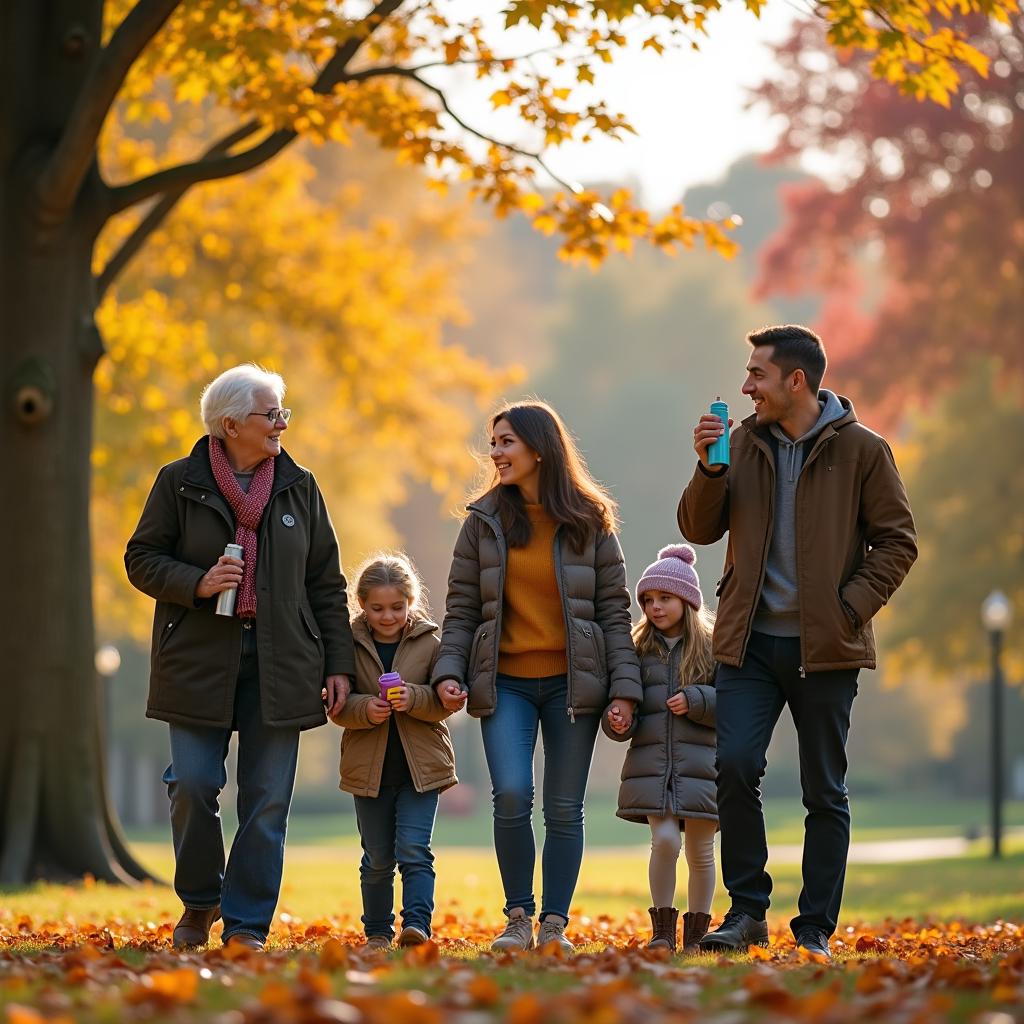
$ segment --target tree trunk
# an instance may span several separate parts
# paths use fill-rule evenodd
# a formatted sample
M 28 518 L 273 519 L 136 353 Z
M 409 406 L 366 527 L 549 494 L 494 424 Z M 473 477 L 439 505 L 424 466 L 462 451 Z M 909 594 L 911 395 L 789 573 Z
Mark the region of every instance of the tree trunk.
M 5 678 L 0 694 L 0 885 L 20 885 L 37 878 L 75 878 L 88 873 L 101 880 L 126 882 L 146 876 L 127 851 L 106 796 L 99 686 L 94 660 L 89 515 L 93 372 L 103 349 L 94 322 L 95 293 L 91 269 L 93 243 L 104 219 L 104 188 L 94 167 L 69 215 L 55 222 L 40 205 L 36 186 L 43 166 L 54 148 L 101 35 L 102 0 L 16 0 L 0 5 L 0 401 L 6 444 L 0 535 L 6 545 L 6 584 L 0 592 L 0 659 Z

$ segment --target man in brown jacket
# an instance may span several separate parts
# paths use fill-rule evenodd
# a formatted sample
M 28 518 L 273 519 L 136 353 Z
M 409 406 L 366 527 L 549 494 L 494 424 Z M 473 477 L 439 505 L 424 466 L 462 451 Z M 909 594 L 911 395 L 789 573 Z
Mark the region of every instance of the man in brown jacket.
M 722 835 L 722 870 L 733 904 L 721 927 L 701 940 L 703 949 L 744 951 L 751 944 L 767 944 L 766 916 L 771 890 L 760 785 L 766 766 L 766 751 L 783 706 L 789 706 L 798 734 L 803 801 L 807 810 L 799 914 L 791 923 L 798 946 L 827 957 L 841 902 L 850 832 L 845 749 L 859 669 L 876 667 L 871 619 L 898 587 L 918 554 L 909 501 L 886 441 L 859 423 L 849 401 L 819 387 L 827 364 L 821 339 L 806 327 L 770 327 L 747 335 L 752 348 L 742 391 L 754 401 L 754 411 L 730 437 L 730 465 L 709 467 L 708 448 L 725 430 L 717 416 L 703 415 L 693 433 L 698 465 L 681 498 L 677 517 L 683 535 L 694 544 L 710 544 L 729 533 L 725 568 L 717 589 L 719 600 L 713 651 L 721 666 L 717 678 L 717 793 Z

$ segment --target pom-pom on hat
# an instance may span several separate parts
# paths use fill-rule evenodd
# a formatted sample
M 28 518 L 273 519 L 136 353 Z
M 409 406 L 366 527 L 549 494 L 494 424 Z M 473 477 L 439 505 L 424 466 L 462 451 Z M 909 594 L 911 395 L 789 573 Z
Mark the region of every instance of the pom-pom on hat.
M 658 560 L 646 568 L 636 586 L 637 603 L 643 604 L 642 596 L 645 592 L 654 590 L 672 594 L 699 610 L 702 604 L 702 597 L 698 575 L 694 567 L 696 553 L 689 544 L 673 544 L 662 548 L 658 553 Z

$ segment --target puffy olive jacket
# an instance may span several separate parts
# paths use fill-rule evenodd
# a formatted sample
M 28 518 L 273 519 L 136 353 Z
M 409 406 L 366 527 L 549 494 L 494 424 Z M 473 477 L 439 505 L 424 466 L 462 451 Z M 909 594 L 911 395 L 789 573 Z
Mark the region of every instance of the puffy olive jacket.
M 336 721 L 344 730 L 341 743 L 340 788 L 357 796 L 378 797 L 390 728 L 397 728 L 415 788 L 419 792 L 447 789 L 457 783 L 453 745 L 444 719 L 450 716 L 429 684 L 430 674 L 439 652 L 438 625 L 424 618 L 410 621 L 401 639 L 393 660 L 392 671 L 398 672 L 410 689 L 412 704 L 409 712 L 393 712 L 389 720 L 376 725 L 367 717 L 367 708 L 372 699 L 380 696 L 378 681 L 384 670 L 364 616 L 358 616 L 352 625 L 356 648 L 356 674 L 352 692 Z
M 215 484 L 209 458 L 208 438 L 203 437 L 189 456 L 165 466 L 159 473 L 125 555 L 127 575 L 134 586 L 156 600 L 151 653 L 151 674 L 147 716 L 168 722 L 225 728 L 232 724 L 235 690 L 241 654 L 240 620 L 214 614 L 216 599 L 195 599 L 196 585 L 236 536 L 233 513 Z M 267 725 L 305 729 L 327 722 L 320 694 L 325 675 L 353 674 L 355 666 L 346 592 L 335 534 L 321 494 L 311 473 L 283 452 L 277 456 L 273 489 L 258 530 L 256 625 L 262 718 Z
M 908 499 L 891 451 L 884 439 L 858 422 L 850 400 L 839 397 L 848 414 L 823 428 L 805 458 L 796 489 L 796 541 L 802 669 L 808 672 L 875 666 L 875 647 L 871 619 L 899 587 L 917 556 L 916 532 Z M 714 655 L 720 663 L 742 666 L 760 596 L 774 525 L 775 459 L 769 434 L 750 415 L 730 437 L 730 467 L 713 475 L 699 463 L 678 504 L 678 521 L 683 536 L 693 544 L 712 544 L 728 532 L 725 567 L 716 591 L 719 597 L 714 636 Z
M 670 653 L 663 640 L 657 636 L 658 651 L 646 654 L 641 660 L 644 690 L 642 703 L 635 713 L 630 731 L 620 734 L 611 729 L 606 716 L 602 716 L 602 727 L 609 737 L 618 741 L 631 740 L 622 769 L 617 815 L 623 819 L 646 824 L 650 815 L 718 820 L 716 797 L 716 737 L 715 724 L 716 694 L 713 679 L 681 687 L 689 707 L 686 715 L 675 715 L 665 706 L 668 698 L 679 691 L 679 668 L 684 646 L 679 642 Z
M 568 714 L 601 714 L 610 699 L 623 698 L 639 702 L 642 696 L 639 664 L 630 634 L 630 601 L 622 552 L 616 535 L 607 532 L 591 538 L 580 553 L 574 551 L 562 528 L 555 533 L 554 554 L 556 576 L 565 620 L 568 669 Z M 434 683 L 453 678 L 468 692 L 467 711 L 476 718 L 493 714 L 497 698 L 496 683 L 508 547 L 498 517 L 494 490 L 468 506 L 469 512 L 456 542 L 449 579 L 440 655 L 431 677 Z

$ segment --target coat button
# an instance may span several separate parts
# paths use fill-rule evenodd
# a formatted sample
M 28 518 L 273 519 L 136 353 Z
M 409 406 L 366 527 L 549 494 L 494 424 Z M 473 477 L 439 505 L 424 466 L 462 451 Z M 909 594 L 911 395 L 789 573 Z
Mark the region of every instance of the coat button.
M 202 494 L 200 497 L 200 500 L 205 502 L 206 500 L 206 494 Z
M 179 492 L 182 493 L 185 491 L 185 487 L 184 486 L 180 486 L 179 488 Z

